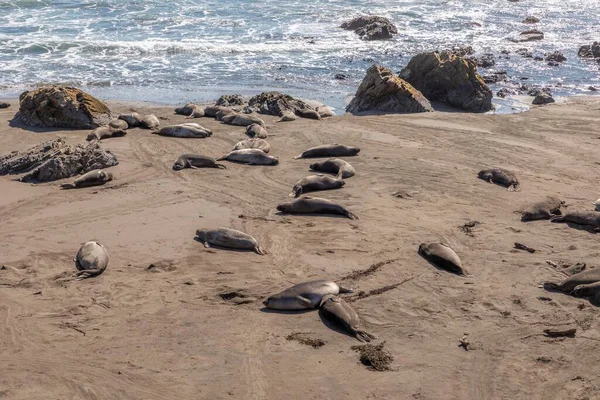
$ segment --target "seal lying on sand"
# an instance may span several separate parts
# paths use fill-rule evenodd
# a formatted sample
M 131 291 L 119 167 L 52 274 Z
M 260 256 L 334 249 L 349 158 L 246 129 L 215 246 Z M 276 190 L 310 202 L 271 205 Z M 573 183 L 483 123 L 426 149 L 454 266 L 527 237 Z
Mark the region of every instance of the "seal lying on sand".
M 573 275 L 559 283 L 548 282 L 544 283 L 544 289 L 551 290 L 559 291 L 575 295 L 582 296 L 588 295 L 587 292 L 587 286 L 595 283 L 600 282 L 600 268 L 593 269 L 588 269 Z M 594 291 L 590 296 L 597 293 Z M 595 289 L 595 286 L 591 287 Z
M 354 289 L 344 288 L 332 281 L 324 280 L 316 280 L 298 284 L 267 298 L 263 303 L 267 308 L 279 310 L 300 310 L 317 308 L 321 303 L 324 295 L 336 295 L 340 293 L 352 293 Z
M 214 105 L 216 106 L 209 106 L 204 109 L 204 116 L 207 117 L 216 118 L 217 113 L 220 111 L 226 110 L 230 110 L 229 108 L 222 106 L 218 106 Z
M 270 146 L 266 140 L 262 139 L 246 139 L 248 140 L 241 141 L 236 144 L 233 149 L 234 150 L 253 149 L 257 149 L 261 150 L 265 153 L 269 153 L 270 149 Z
M 91 131 L 86 138 L 87 141 L 107 139 L 108 138 L 121 137 L 127 134 L 126 130 L 118 129 L 113 128 L 109 126 L 102 126 Z
M 129 128 L 129 126 L 127 122 L 121 119 L 114 119 L 110 121 L 109 126 L 115 129 L 125 130 Z
M 151 133 L 157 134 L 161 136 L 165 136 L 183 138 L 204 138 L 212 136 L 212 131 L 198 124 L 194 123 L 184 123 L 186 124 L 173 125 L 164 127 L 159 130 Z
M 318 111 L 310 109 L 299 109 L 298 111 L 297 109 L 297 114 L 301 116 L 303 118 L 311 119 L 320 120 L 322 119 L 320 114 Z
M 138 113 L 132 113 L 130 114 L 122 114 L 118 116 L 118 119 L 124 120 L 128 125 L 129 128 L 133 128 L 138 127 L 140 126 L 143 119 L 142 116 Z
M 355 170 L 349 163 L 344 160 L 335 158 L 332 158 L 325 161 L 317 162 L 310 165 L 309 169 L 313 171 L 319 172 L 332 173 L 338 175 L 335 177 L 344 179 L 351 177 L 355 175 Z
M 246 135 L 252 138 L 264 139 L 268 138 L 268 134 L 266 129 L 262 126 L 260 124 L 254 123 L 252 124 L 247 126 L 246 129 Z
M 304 193 L 315 191 L 334 189 L 340 188 L 344 186 L 345 182 L 341 179 L 328 176 L 321 174 L 316 175 L 311 175 L 304 178 L 298 181 L 294 184 L 293 189 L 289 196 L 290 197 L 297 197 Z
M 323 145 L 311 148 L 305 151 L 301 154 L 295 157 L 295 159 L 305 158 L 328 157 L 354 156 L 361 152 L 359 148 L 336 144 L 329 144 L 327 145 Z
M 109 259 L 106 249 L 100 244 L 94 241 L 89 241 L 82 245 L 74 259 L 76 267 L 79 271 L 76 275 L 81 279 L 87 278 L 99 275 L 106 269 Z
M 447 245 L 440 243 L 422 243 L 419 247 L 418 253 L 427 260 L 439 267 L 450 272 L 460 275 L 467 275 L 466 271 L 463 269 L 461 261 L 457 254 Z
M 281 118 L 276 122 L 288 122 L 295 121 L 297 118 L 297 116 L 292 112 L 288 110 L 283 112 L 282 111 Z
M 509 191 L 516 191 L 520 190 L 520 186 L 515 174 L 511 172 L 504 169 L 498 168 L 483 170 L 478 173 L 478 177 L 488 182 L 498 184 L 507 187 Z
M 151 114 L 149 115 L 145 115 L 142 120 L 140 124 L 140 127 L 148 129 L 155 129 L 159 127 L 160 125 L 160 121 L 155 115 Z
M 323 297 L 319 311 L 323 318 L 342 328 L 362 342 L 369 342 L 377 337 L 362 329 L 359 317 L 352 307 L 344 300 L 340 297 L 328 294 Z
M 251 125 L 256 123 L 263 127 L 265 126 L 264 121 L 260 118 L 254 115 L 246 114 L 232 113 L 232 114 L 221 117 L 221 122 L 225 124 L 240 126 L 246 126 Z
M 545 219 L 549 219 L 555 215 L 561 215 L 560 207 L 566 203 L 555 197 L 549 196 L 543 201 L 538 202 L 530 206 L 522 212 L 521 221 L 528 221 Z
M 175 113 L 179 115 L 184 115 L 188 118 L 199 118 L 204 117 L 204 109 L 201 107 L 195 104 L 191 103 L 187 103 L 185 106 L 181 107 L 175 109 Z
M 214 158 L 207 156 L 191 154 L 182 154 L 176 161 L 173 166 L 173 170 L 181 170 L 185 168 L 191 168 L 195 169 L 202 168 L 219 168 L 226 169 L 226 165 L 218 164 Z
M 344 207 L 332 201 L 322 198 L 305 196 L 290 202 L 281 204 L 277 206 L 277 210 L 283 213 L 302 214 L 308 213 L 321 214 L 337 214 L 345 216 L 351 219 L 359 219 L 357 216 Z
M 573 212 L 568 212 L 562 215 L 557 215 L 550 218 L 551 222 L 559 223 L 560 222 L 569 222 L 574 223 L 580 225 L 585 225 L 592 226 L 596 228 L 596 230 L 600 230 L 600 213 L 593 211 L 571 211 Z
M 217 159 L 217 161 L 224 160 L 234 161 L 248 164 L 249 165 L 278 165 L 279 162 L 277 158 L 267 154 L 259 149 L 253 148 L 249 149 L 235 150 Z
M 102 170 L 94 170 L 85 174 L 78 178 L 72 183 L 63 184 L 60 186 L 64 189 L 71 189 L 102 185 L 112 180 L 114 175 L 110 172 Z
M 216 229 L 200 229 L 196 231 L 197 240 L 203 243 L 206 248 L 210 247 L 210 245 L 214 245 L 228 248 L 246 250 L 251 250 L 260 255 L 264 255 L 268 253 L 261 248 L 256 240 L 252 236 L 237 230 L 226 228 L 220 228 Z

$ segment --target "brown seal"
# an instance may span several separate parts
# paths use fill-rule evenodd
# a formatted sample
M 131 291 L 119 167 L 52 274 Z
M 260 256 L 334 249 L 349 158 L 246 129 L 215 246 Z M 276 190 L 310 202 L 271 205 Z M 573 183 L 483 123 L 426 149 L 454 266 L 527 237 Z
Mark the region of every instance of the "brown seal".
M 127 114 L 122 114 L 118 116 L 118 119 L 124 120 L 127 123 L 129 128 L 133 128 L 138 127 L 140 126 L 143 119 L 143 117 L 138 113 L 133 112 L 135 113 Z
M 529 221 L 536 220 L 549 219 L 555 215 L 561 215 L 561 208 L 565 203 L 565 202 L 556 197 L 550 196 L 544 200 L 533 204 L 528 207 L 522 211 L 521 221 Z
M 328 157 L 332 157 L 355 156 L 360 152 L 360 148 L 352 147 L 338 144 L 334 143 L 335 144 L 322 145 L 311 148 L 305 151 L 301 154 L 295 157 L 295 159 L 305 158 Z
M 194 123 L 184 123 L 186 124 L 173 125 L 164 127 L 157 131 L 152 132 L 153 134 L 157 134 L 161 136 L 175 137 L 182 138 L 206 138 L 212 136 L 212 131 L 198 124 Z
M 352 293 L 353 289 L 343 287 L 332 281 L 324 280 L 316 280 L 298 284 L 293 286 L 267 298 L 263 303 L 268 308 L 278 310 L 296 310 L 313 309 L 319 307 L 324 296 L 329 295 L 336 295 L 340 293 Z
M 576 288 L 580 287 L 579 294 L 584 293 L 585 287 L 581 287 L 579 286 L 593 284 L 600 281 L 600 268 L 596 268 L 592 269 L 588 269 L 573 275 L 559 283 L 549 282 L 544 282 L 544 288 L 548 290 L 552 290 L 559 291 L 567 293 L 572 293 Z
M 419 247 L 418 253 L 424 258 L 440 268 L 459 275 L 467 275 L 467 272 L 463 268 L 461 260 L 450 246 L 440 243 L 422 243 Z
M 336 174 L 337 179 L 338 177 L 343 179 L 351 177 L 355 175 L 355 170 L 349 163 L 344 160 L 335 158 L 332 158 L 327 160 L 319 162 L 313 163 L 308 168 L 313 171 L 320 172 L 331 173 Z
M 120 119 L 114 119 L 110 121 L 109 126 L 115 129 L 125 130 L 129 128 L 129 127 L 128 123 L 124 120 Z
M 290 197 L 297 197 L 304 193 L 308 193 L 308 192 L 325 190 L 336 189 L 343 187 L 345 183 L 342 179 L 332 177 L 321 174 L 316 175 L 311 175 L 304 178 L 298 181 L 294 184 L 293 189 L 289 196 Z
M 175 113 L 179 115 L 184 115 L 188 118 L 199 118 L 204 117 L 205 113 L 204 114 L 204 110 L 201 106 L 191 103 L 187 103 L 185 106 L 181 107 L 175 109 Z
M 377 337 L 362 329 L 360 319 L 358 315 L 350 305 L 343 299 L 335 295 L 328 294 L 323 297 L 320 308 L 320 313 L 324 319 L 342 328 L 362 342 L 369 342 Z
M 495 168 L 493 169 L 482 170 L 478 173 L 478 177 L 490 183 L 493 183 L 507 187 L 509 191 L 516 191 L 520 190 L 519 182 L 514 173 L 500 168 Z
M 74 261 L 79 272 L 76 274 L 79 280 L 100 275 L 107 267 L 109 259 L 106 249 L 100 244 L 94 241 L 89 241 L 82 245 L 74 259 Z
M 217 159 L 217 161 L 226 160 L 243 163 L 250 165 L 278 165 L 279 163 L 278 158 L 270 155 L 257 148 L 253 148 L 249 149 L 235 150 Z
M 277 206 L 277 210 L 283 213 L 300 214 L 336 214 L 345 216 L 351 219 L 358 219 L 358 216 L 357 216 L 344 207 L 332 201 L 322 198 L 306 196 L 287 203 L 283 203 Z
M 78 178 L 72 183 L 63 184 L 60 186 L 64 189 L 71 189 L 102 185 L 112 180 L 114 175 L 111 172 L 102 170 L 94 170 L 85 174 Z
M 128 131 L 113 128 L 109 126 L 102 126 L 91 131 L 86 138 L 87 141 L 107 139 L 108 138 L 121 137 L 126 135 Z
M 247 126 L 246 129 L 246 135 L 250 137 L 251 138 L 264 139 L 268 138 L 268 134 L 266 129 L 262 126 L 260 124 L 254 123 L 252 124 Z
M 207 106 L 204 110 L 205 117 L 207 117 L 216 118 L 216 114 L 220 111 L 225 110 L 229 110 L 229 108 L 222 106 L 218 106 L 214 105 L 216 106 Z
M 255 123 L 260 125 L 264 127 L 265 125 L 264 121 L 260 118 L 254 115 L 248 114 L 232 113 L 221 118 L 221 122 L 225 124 L 240 126 L 246 126 L 251 125 Z
M 256 240 L 252 236 L 237 230 L 226 228 L 220 228 L 216 229 L 201 229 L 197 230 L 196 235 L 197 240 L 203 243 L 207 249 L 211 245 L 234 249 L 251 250 L 260 255 L 264 255 L 268 253 L 261 248 Z
M 600 230 L 600 213 L 593 211 L 571 211 L 573 212 L 568 212 L 562 215 L 557 215 L 550 218 L 550 221 L 555 223 L 566 222 L 574 223 L 574 224 L 591 226 L 595 227 L 596 232 Z
M 160 121 L 155 115 L 151 114 L 149 115 L 145 115 L 142 120 L 140 124 L 140 127 L 148 129 L 157 129 L 160 125 Z
M 181 170 L 185 168 L 190 168 L 194 169 L 203 168 L 219 168 L 226 169 L 226 165 L 218 164 L 214 158 L 207 156 L 192 154 L 182 154 L 176 161 L 173 166 L 173 170 Z
M 270 150 L 270 145 L 266 140 L 262 139 L 248 139 L 239 142 L 234 146 L 233 150 L 252 149 L 259 149 L 268 154 Z

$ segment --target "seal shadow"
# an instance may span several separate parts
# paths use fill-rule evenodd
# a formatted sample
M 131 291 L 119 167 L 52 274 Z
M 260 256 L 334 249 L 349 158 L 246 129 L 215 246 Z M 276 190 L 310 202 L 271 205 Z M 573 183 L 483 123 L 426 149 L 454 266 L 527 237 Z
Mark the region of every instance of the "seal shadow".
M 548 285 L 548 284 L 552 285 L 552 282 L 544 282 L 543 289 L 548 292 L 562 294 L 576 299 L 587 300 L 591 305 L 596 307 L 600 307 L 600 294 L 589 296 L 578 297 L 572 295 L 568 292 L 563 291 L 557 288 L 554 288 Z
M 314 310 L 316 309 L 293 310 L 279 310 L 271 309 L 265 306 L 260 309 L 261 312 L 269 314 L 273 313 L 273 314 L 294 315 L 299 315 L 308 313 L 316 311 Z
M 435 268 L 436 270 L 451 274 L 455 276 L 463 278 L 467 278 L 469 277 L 469 273 L 467 270 L 463 268 L 463 270 L 466 274 L 465 275 L 459 274 L 443 268 L 432 262 L 420 254 L 418 255 L 429 264 Z
M 17 113 L 12 119 L 8 121 L 9 123 L 9 127 L 18 128 L 32 132 L 39 133 L 49 133 L 61 131 L 62 132 L 67 131 L 71 132 L 90 131 L 95 128 L 83 129 L 62 128 L 58 127 L 36 127 L 25 125 L 19 118 Z
M 311 217 L 328 218 L 332 218 L 351 219 L 341 214 L 329 214 L 307 213 L 294 213 L 277 211 L 274 215 L 283 216 L 291 216 L 289 215 L 300 217 Z
M 356 339 L 356 337 L 345 330 L 336 324 L 327 319 L 323 314 L 323 313 L 320 308 L 319 311 L 319 316 L 324 325 L 328 328 L 334 331 L 349 337 L 352 338 Z
M 251 253 L 256 254 L 253 250 L 249 249 L 248 250 L 244 249 L 238 249 L 220 246 L 211 244 L 209 248 L 205 247 L 203 242 L 196 236 L 195 238 L 194 236 L 194 240 L 203 245 L 203 248 L 208 249 L 206 250 L 212 249 L 223 250 L 233 252 L 247 253 Z
M 570 227 L 571 228 L 578 230 L 586 231 L 590 233 L 595 234 L 599 233 L 598 229 L 600 229 L 589 225 L 582 225 L 576 224 L 572 222 L 566 222 L 566 225 Z

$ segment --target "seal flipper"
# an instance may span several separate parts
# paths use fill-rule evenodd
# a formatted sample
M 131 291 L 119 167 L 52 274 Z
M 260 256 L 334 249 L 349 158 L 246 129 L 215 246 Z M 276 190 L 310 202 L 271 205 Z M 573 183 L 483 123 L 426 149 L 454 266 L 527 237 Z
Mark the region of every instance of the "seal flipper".
M 215 167 L 218 168 L 223 169 L 227 169 L 227 167 L 225 165 L 221 164 L 215 164 Z
M 260 255 L 264 255 L 269 254 L 257 244 L 254 248 L 253 251 Z
M 73 183 L 69 183 L 65 184 L 61 184 L 61 188 L 64 189 L 75 189 L 76 187 L 77 186 Z
M 557 215 L 550 218 L 550 222 L 558 223 L 562 222 L 566 222 L 565 216 L 561 215 Z
M 206 248 L 210 248 L 210 243 L 209 245 L 208 241 L 207 241 L 203 243 L 204 247 Z
M 226 160 L 228 155 L 229 154 L 222 156 L 216 159 L 216 161 L 219 161 Z
M 289 197 L 296 198 L 300 196 L 302 194 L 303 190 L 302 186 L 299 185 L 295 185 L 293 188 L 292 192 L 289 195 Z
M 348 210 L 345 210 L 345 214 L 349 219 L 358 220 L 359 218 L 358 216 Z
M 303 154 L 305 153 L 303 153 L 295 157 L 293 158 L 295 159 L 299 159 L 303 158 Z
M 353 293 L 354 291 L 354 289 L 350 288 L 346 288 L 339 285 L 338 284 L 339 288 L 339 293 Z
M 364 342 L 369 342 L 373 339 L 376 339 L 377 337 L 361 329 L 355 329 L 355 336 L 359 341 Z
M 295 297 L 299 302 L 308 308 L 314 308 L 312 302 L 308 299 L 302 296 L 299 295 Z

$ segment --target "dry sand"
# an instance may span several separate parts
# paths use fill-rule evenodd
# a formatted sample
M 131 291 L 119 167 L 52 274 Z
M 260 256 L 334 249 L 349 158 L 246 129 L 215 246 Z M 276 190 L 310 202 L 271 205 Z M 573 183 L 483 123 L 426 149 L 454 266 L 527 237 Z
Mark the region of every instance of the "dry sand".
M 112 169 L 117 179 L 102 187 L 63 191 L 56 182 L 33 186 L 0 176 L 0 306 L 0 399 L 596 399 L 600 398 L 600 312 L 589 301 L 539 289 L 541 282 L 564 278 L 546 260 L 599 264 L 600 243 L 595 233 L 545 221 L 521 223 L 516 209 L 549 195 L 558 195 L 573 209 L 594 209 L 590 203 L 600 197 L 599 161 L 600 133 L 600 100 L 573 98 L 569 104 L 554 104 L 516 115 L 479 115 L 452 113 L 355 117 L 348 115 L 322 121 L 304 120 L 283 124 L 265 116 L 273 155 L 280 157 L 279 167 L 227 164 L 228 170 L 211 169 L 171 171 L 174 160 L 184 152 L 221 156 L 244 137 L 244 129 L 205 119 L 195 121 L 215 131 L 209 139 L 166 139 L 135 128 L 126 137 L 105 140 L 103 145 L 117 155 L 121 163 Z M 376 334 L 395 358 L 390 372 L 372 372 L 359 363 L 357 353 L 349 348 L 360 342 L 323 324 L 317 311 L 286 315 L 261 311 L 263 298 L 296 283 L 319 278 L 332 279 L 366 292 L 403 281 L 398 288 L 353 302 L 367 330 Z M 308 174 L 309 160 L 292 160 L 307 147 L 334 142 L 360 146 L 360 155 L 347 159 L 358 171 L 343 189 L 316 194 L 343 203 L 361 219 L 277 215 L 275 205 L 286 200 L 294 182 Z M 60 136 L 70 143 L 83 142 L 88 131 L 31 131 L 8 126 L 17 106 L 13 100 L 11 109 L 0 110 L 0 153 L 17 150 Z M 266 255 L 205 248 L 193 239 L 197 227 L 232 227 L 252 234 L 270 254 Z M 82 242 L 93 239 L 105 244 L 111 258 L 107 271 L 97 278 L 74 282 L 72 259 Z M 465 278 L 437 270 L 416 253 L 419 243 L 440 240 L 452 245 L 472 276 Z M 514 193 L 476 178 L 478 170 L 494 165 L 515 171 L 523 189 Z M 187 121 L 169 108 L 112 103 L 116 111 L 156 112 L 164 124 Z M 541 335 L 544 328 L 578 328 L 576 338 L 550 339 Z M 327 342 L 317 349 L 285 338 L 296 331 Z M 391 259 L 372 274 L 353 279 L 341 279 L 351 273 Z M 469 221 L 481 221 L 470 237 L 458 228 Z M 534 254 L 512 249 L 515 241 L 537 249 Z M 458 343 L 466 333 L 472 348 L 466 352 Z M 402 198 L 391 195 L 398 190 L 407 195 Z

